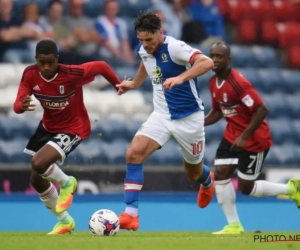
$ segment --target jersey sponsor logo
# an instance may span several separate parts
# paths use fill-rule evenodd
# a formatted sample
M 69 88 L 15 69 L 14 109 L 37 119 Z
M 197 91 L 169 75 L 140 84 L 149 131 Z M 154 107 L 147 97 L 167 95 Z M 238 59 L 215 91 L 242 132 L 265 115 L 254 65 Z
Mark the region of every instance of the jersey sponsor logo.
M 64 94 L 65 92 L 65 86 L 60 85 L 58 88 L 60 94 Z
M 68 101 L 64 102 L 59 102 L 45 101 L 47 102 L 42 102 L 42 106 L 45 108 L 52 109 L 62 109 L 66 108 L 69 104 L 69 102 Z
M 249 107 L 253 106 L 254 102 L 254 101 L 251 97 L 250 95 L 246 95 L 242 100 L 243 103 L 248 107 Z
M 154 68 L 153 66 L 152 72 L 156 77 L 157 78 L 152 78 L 151 81 L 153 85 L 163 84 L 165 80 L 165 79 L 161 77 L 163 76 L 161 68 L 159 66 L 155 66 Z
M 161 78 L 163 76 L 161 68 L 159 66 L 155 66 L 154 68 L 153 66 L 152 72 L 157 78 Z
M 221 108 L 222 112 L 224 117 L 231 117 L 237 115 L 237 111 L 235 109 L 231 109 Z
M 162 78 L 154 78 L 152 79 L 151 80 L 152 84 L 155 85 L 163 84 L 166 79 Z
M 161 56 L 162 62 L 168 62 L 168 58 L 166 53 L 162 53 Z

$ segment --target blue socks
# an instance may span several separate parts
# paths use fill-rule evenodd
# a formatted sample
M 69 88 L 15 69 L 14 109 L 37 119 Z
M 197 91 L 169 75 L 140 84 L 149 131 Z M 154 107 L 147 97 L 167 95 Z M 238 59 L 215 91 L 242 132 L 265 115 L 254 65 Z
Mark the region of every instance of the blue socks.
M 142 164 L 132 164 L 128 163 L 127 166 L 127 171 L 125 180 L 124 185 L 125 193 L 124 200 L 126 204 L 126 208 L 125 212 L 131 215 L 132 216 L 137 216 L 138 214 L 138 209 L 139 195 L 143 185 L 144 181 L 143 171 Z
M 204 165 L 203 166 L 203 172 L 201 176 L 196 182 L 200 184 L 205 188 L 211 187 L 210 186 L 211 184 L 210 169 L 208 166 Z

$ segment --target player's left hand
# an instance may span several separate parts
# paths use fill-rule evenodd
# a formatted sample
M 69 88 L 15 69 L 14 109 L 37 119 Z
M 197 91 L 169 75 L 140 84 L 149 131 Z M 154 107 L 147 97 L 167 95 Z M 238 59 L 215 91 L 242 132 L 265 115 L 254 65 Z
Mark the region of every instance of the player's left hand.
M 132 88 L 133 82 L 130 78 L 128 78 L 125 76 L 123 81 L 119 84 L 116 85 L 116 86 L 118 89 L 118 95 L 120 95 L 125 94 L 128 90 Z
M 165 92 L 167 89 L 171 89 L 175 86 L 179 85 L 183 83 L 182 79 L 179 77 L 172 77 L 174 78 L 169 78 L 164 81 L 163 86 L 163 91 Z
M 230 151 L 242 152 L 243 151 L 246 144 L 246 139 L 242 137 L 244 136 L 240 135 L 235 141 L 232 146 L 231 145 Z

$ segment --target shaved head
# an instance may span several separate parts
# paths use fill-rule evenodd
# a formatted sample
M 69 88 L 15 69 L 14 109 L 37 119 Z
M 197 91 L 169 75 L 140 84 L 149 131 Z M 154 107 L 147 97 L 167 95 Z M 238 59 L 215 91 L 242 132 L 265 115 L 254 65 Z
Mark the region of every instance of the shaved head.
M 214 43 L 211 47 L 211 48 L 216 47 L 217 47 L 222 50 L 223 49 L 224 54 L 225 54 L 230 57 L 231 55 L 231 51 L 230 47 L 226 42 L 221 41 Z
M 214 63 L 213 71 L 215 71 L 217 75 L 220 75 L 230 67 L 231 55 L 231 53 L 230 46 L 226 43 L 222 41 L 221 41 L 212 45 L 210 51 L 210 56 Z

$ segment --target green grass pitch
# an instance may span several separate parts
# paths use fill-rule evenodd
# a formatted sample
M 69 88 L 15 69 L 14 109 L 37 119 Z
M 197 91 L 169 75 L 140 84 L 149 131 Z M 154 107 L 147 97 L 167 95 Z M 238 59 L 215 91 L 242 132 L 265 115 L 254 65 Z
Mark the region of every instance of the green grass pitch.
M 237 249 L 242 250 L 272 250 L 277 249 L 284 250 L 300 249 L 300 242 L 272 242 L 264 243 L 254 242 L 254 233 L 247 233 L 237 236 L 215 236 L 208 232 L 122 232 L 113 237 L 94 237 L 88 232 L 75 232 L 70 235 L 54 236 L 47 236 L 46 233 L 36 232 L 0 232 L 0 249 L 3 250 L 90 250 L 177 250 L 231 250 Z M 274 234 L 295 235 L 300 233 L 288 232 L 264 232 L 260 235 Z

